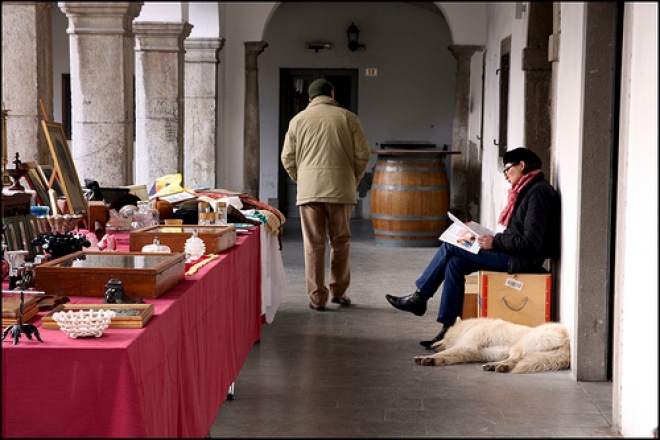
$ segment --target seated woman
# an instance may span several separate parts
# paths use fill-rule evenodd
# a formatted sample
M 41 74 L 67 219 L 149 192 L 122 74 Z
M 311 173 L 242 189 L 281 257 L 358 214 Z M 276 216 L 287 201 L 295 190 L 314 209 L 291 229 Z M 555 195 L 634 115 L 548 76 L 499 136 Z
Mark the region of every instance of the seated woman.
M 486 270 L 513 273 L 525 273 L 544 272 L 543 265 L 546 259 L 555 259 L 559 257 L 560 232 L 560 199 L 558 194 L 545 178 L 541 168 L 542 161 L 533 151 L 521 147 L 506 152 L 503 157 L 504 176 L 510 185 L 507 204 L 499 218 L 499 223 L 506 227 L 503 232 L 492 235 L 479 235 L 476 239 L 481 249 L 475 254 L 456 246 L 443 242 L 427 267 L 416 282 L 417 290 L 412 294 L 401 297 L 386 295 L 387 301 L 396 308 L 421 316 L 426 312 L 427 303 L 444 281 L 437 320 L 442 325 L 439 333 L 433 339 L 419 342 L 428 349 L 436 342 L 442 340 L 448 328 L 453 325 L 462 312 L 465 289 L 465 275 L 481 270 Z

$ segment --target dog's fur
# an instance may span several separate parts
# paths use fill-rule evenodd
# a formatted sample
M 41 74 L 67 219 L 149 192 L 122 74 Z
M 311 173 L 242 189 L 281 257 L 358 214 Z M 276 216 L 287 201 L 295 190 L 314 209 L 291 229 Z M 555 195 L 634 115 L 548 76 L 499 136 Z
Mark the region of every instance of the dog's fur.
M 559 323 L 550 322 L 534 327 L 512 323 L 498 318 L 474 318 L 463 320 L 458 319 L 454 326 L 448 328 L 444 338 L 431 347 L 436 353 L 431 355 L 414 357 L 415 364 L 433 366 L 472 362 L 487 362 L 481 367 L 487 371 L 522 373 L 529 373 L 567 369 L 570 365 L 570 348 L 569 335 L 566 327 Z

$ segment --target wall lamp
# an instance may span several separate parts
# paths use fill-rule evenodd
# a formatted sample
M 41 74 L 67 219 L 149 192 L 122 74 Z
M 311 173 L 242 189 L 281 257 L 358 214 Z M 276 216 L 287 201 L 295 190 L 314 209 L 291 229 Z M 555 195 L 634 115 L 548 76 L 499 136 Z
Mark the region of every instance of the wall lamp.
M 317 54 L 319 50 L 324 49 L 329 50 L 333 48 L 332 43 L 320 42 L 306 42 L 305 45 L 306 49 L 310 49 L 315 51 Z
M 353 21 L 348 28 L 346 32 L 348 40 L 348 47 L 350 51 L 354 52 L 358 50 L 364 50 L 366 45 L 359 44 L 358 40 L 360 31 Z

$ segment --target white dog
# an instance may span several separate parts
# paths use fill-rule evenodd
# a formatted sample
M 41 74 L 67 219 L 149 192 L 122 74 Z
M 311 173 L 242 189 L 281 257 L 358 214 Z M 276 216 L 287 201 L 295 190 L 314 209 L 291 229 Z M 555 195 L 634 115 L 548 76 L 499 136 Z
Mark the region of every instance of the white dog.
M 497 318 L 475 318 L 463 320 L 459 320 L 447 330 L 444 339 L 435 343 L 431 348 L 437 353 L 426 356 L 414 356 L 415 364 L 430 366 L 449 365 L 458 363 L 477 362 L 487 362 L 482 368 L 487 371 L 522 373 L 529 373 L 567 369 L 570 364 L 570 350 L 569 335 L 566 327 L 559 323 L 550 322 L 533 327 L 516 324 Z

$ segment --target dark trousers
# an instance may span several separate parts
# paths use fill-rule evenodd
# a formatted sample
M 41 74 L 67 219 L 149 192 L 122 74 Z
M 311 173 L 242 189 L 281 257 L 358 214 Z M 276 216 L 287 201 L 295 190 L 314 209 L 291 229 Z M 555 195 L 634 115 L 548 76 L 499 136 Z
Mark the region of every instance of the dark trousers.
M 440 286 L 444 282 L 438 314 L 436 320 L 446 326 L 453 325 L 462 312 L 465 289 L 465 276 L 479 270 L 489 270 L 503 272 L 508 270 L 509 255 L 499 252 L 485 250 L 481 249 L 477 255 L 453 245 L 443 242 L 429 264 L 416 282 L 417 289 L 423 297 L 432 298 Z

